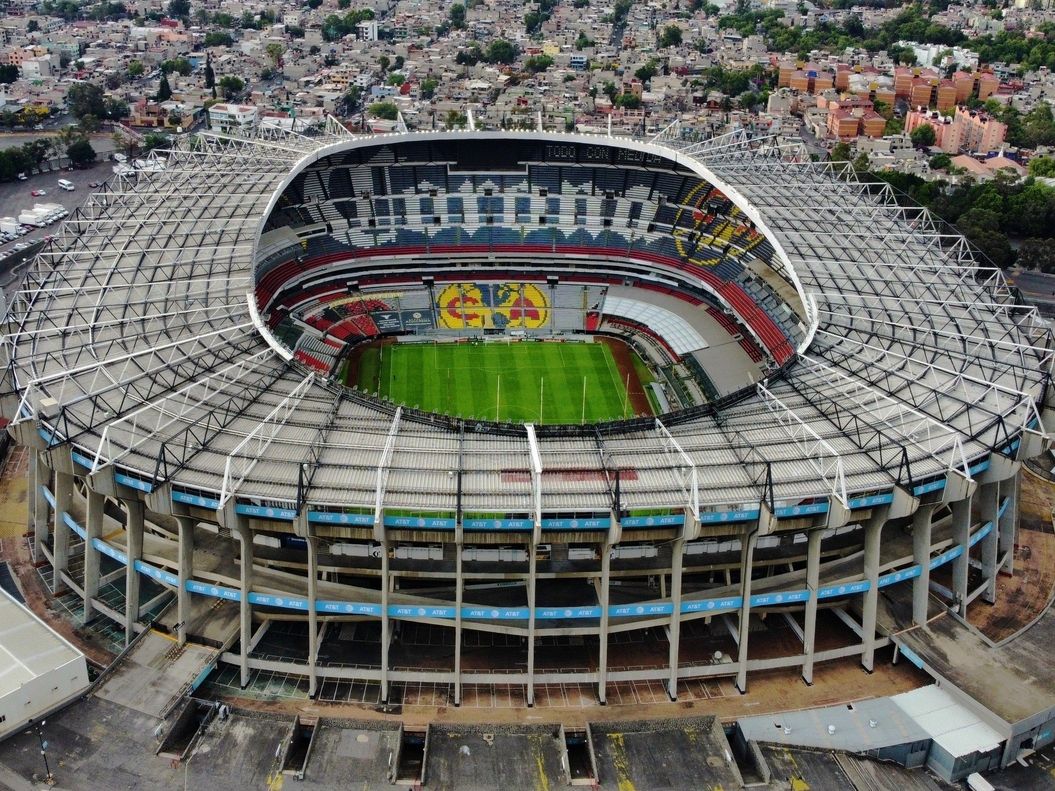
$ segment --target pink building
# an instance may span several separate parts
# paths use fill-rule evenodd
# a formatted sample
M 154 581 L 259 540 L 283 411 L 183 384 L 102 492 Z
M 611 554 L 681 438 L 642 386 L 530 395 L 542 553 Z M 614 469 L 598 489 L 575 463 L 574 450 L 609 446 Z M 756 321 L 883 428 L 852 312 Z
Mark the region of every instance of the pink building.
M 955 154 L 964 151 L 986 153 L 998 150 L 1003 146 L 1006 134 L 1006 125 L 984 112 L 957 106 L 954 117 L 948 118 L 935 111 L 919 108 L 906 114 L 904 130 L 908 133 L 925 124 L 929 124 L 935 131 L 935 146 L 948 153 Z

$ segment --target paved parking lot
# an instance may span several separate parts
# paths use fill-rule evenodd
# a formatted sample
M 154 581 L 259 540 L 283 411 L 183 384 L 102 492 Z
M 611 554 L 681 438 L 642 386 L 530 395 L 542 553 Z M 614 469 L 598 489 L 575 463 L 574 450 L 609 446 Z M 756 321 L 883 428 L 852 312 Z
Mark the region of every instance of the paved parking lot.
M 87 185 L 91 182 L 102 182 L 112 177 L 113 162 L 103 160 L 84 170 L 46 172 L 30 176 L 28 180 L 0 184 L 0 217 L 17 217 L 20 212 L 32 209 L 36 203 L 57 203 L 71 212 L 85 201 L 91 190 Z M 29 242 L 54 233 L 57 225 L 34 230 L 16 241 Z M 60 179 L 66 179 L 75 185 L 76 189 L 71 192 L 61 190 L 56 182 Z M 16 242 L 0 245 L 0 257 L 10 253 Z M 31 190 L 42 189 L 48 194 L 40 197 L 32 197 Z

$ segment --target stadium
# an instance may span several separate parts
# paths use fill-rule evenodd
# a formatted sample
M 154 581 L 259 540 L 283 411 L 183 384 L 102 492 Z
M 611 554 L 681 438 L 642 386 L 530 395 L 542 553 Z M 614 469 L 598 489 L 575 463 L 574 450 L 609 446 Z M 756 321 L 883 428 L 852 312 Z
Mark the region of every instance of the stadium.
M 549 683 L 587 684 L 603 704 L 613 683 L 659 681 L 674 700 L 687 683 L 725 677 L 745 692 L 754 673 L 790 667 L 811 684 L 816 664 L 851 657 L 871 671 L 878 651 L 910 651 L 899 631 L 925 621 L 935 595 L 955 611 L 996 596 L 997 573 L 1013 564 L 1020 462 L 1041 451 L 1053 347 L 1049 331 L 994 270 L 976 262 L 963 239 L 883 188 L 793 149 L 738 134 L 697 142 L 669 130 L 650 140 L 558 133 L 458 131 L 355 137 L 333 122 L 315 137 L 263 130 L 251 140 L 202 135 L 170 153 L 163 166 L 118 176 L 85 205 L 34 263 L 8 317 L 4 412 L 15 440 L 31 449 L 33 551 L 59 587 L 79 595 L 82 619 L 108 618 L 129 640 L 149 622 L 198 653 L 187 682 L 226 672 L 243 689 L 262 673 L 283 673 L 315 697 L 340 684 L 370 685 L 386 703 L 406 684 L 432 684 L 457 706 L 468 687 L 508 686 L 527 707 Z

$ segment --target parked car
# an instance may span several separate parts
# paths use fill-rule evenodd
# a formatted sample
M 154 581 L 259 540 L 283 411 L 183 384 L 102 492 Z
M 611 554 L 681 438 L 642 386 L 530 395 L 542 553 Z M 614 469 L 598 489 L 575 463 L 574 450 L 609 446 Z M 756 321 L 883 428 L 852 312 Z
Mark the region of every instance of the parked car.
M 45 196 L 48 192 L 44 189 L 35 189 L 30 192 L 33 197 L 38 197 Z
M 94 181 L 88 183 L 89 188 L 97 188 L 102 186 L 102 182 Z

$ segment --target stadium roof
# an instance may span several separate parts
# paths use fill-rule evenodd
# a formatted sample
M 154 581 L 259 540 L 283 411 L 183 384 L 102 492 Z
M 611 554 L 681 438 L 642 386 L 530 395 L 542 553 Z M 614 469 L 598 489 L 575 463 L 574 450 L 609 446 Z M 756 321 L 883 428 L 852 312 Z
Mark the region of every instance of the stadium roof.
M 704 142 L 685 141 L 668 132 L 648 140 L 524 132 L 442 132 L 355 137 L 331 121 L 314 137 L 266 127 L 252 140 L 205 134 L 182 140 L 160 166 L 116 176 L 63 226 L 54 242 L 35 260 L 11 308 L 12 329 L 4 338 L 15 426 L 31 427 L 94 472 L 112 468 L 142 490 L 168 483 L 212 509 L 233 500 L 380 515 L 385 507 L 440 512 L 609 512 L 618 490 L 623 508 L 688 508 L 696 513 L 771 499 L 788 504 L 819 497 L 848 503 L 856 496 L 979 469 L 995 450 L 1011 448 L 1023 431 L 1043 431 L 1037 409 L 1052 369 L 1051 335 L 1034 310 L 1017 304 L 1000 271 L 977 265 L 966 242 L 919 209 L 899 206 L 888 186 L 862 183 L 838 164 L 809 162 L 800 152 L 735 135 Z M 290 361 L 290 352 L 267 331 L 254 305 L 254 267 L 259 234 L 278 197 L 297 172 L 331 152 L 401 140 L 518 137 L 636 148 L 674 160 L 713 181 L 773 241 L 786 275 L 804 297 L 810 327 L 784 377 L 759 384 L 751 396 L 680 424 L 637 423 L 623 432 L 556 434 L 522 428 L 505 433 L 425 419 L 363 397 Z M 614 470 L 635 470 L 615 485 Z M 588 468 L 597 476 L 563 474 Z

